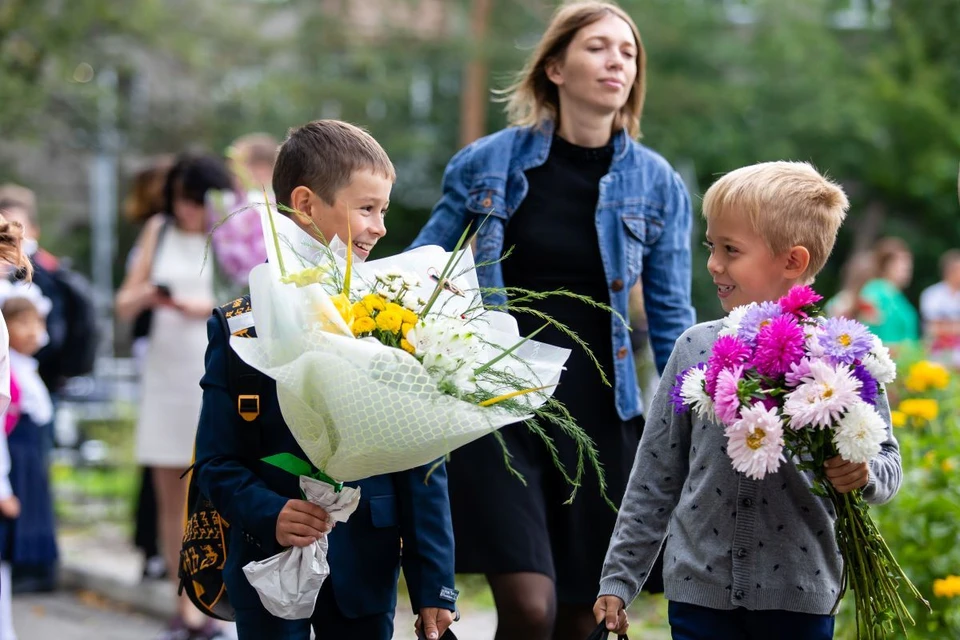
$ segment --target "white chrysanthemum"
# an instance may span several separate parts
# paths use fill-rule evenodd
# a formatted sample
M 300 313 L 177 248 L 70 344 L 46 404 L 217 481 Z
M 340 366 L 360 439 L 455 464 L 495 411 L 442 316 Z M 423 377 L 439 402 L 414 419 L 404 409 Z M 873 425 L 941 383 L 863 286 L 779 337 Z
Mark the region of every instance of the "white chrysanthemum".
M 420 278 L 414 274 L 405 274 L 403 277 L 403 283 L 407 288 L 412 288 L 420 286 L 421 282 Z
M 401 302 L 402 306 L 409 310 L 414 311 L 418 311 L 418 310 L 422 304 L 418 304 L 418 298 L 408 293 L 407 295 L 404 295 Z
M 783 410 L 786 415 L 790 416 L 790 426 L 795 429 L 811 426 L 825 428 L 836 422 L 845 411 L 860 399 L 858 392 L 862 383 L 851 375 L 849 369 L 844 366 L 836 368 L 821 360 L 815 360 L 810 363 L 810 373 L 802 378 L 803 382 L 793 391 L 786 395 Z
M 722 321 L 722 328 L 719 333 L 719 336 L 736 336 L 744 316 L 751 307 L 756 305 L 752 303 L 747 305 L 742 305 L 734 308 Z
M 437 381 L 450 381 L 463 392 L 470 393 L 476 389 L 476 382 L 473 372 L 479 365 L 479 359 L 483 351 L 483 344 L 475 334 L 465 330 L 465 326 L 447 318 L 431 318 L 417 323 L 405 336 L 413 347 L 416 355 L 421 358 L 424 366 Z
M 887 437 L 886 425 L 881 417 L 874 408 L 862 402 L 854 404 L 837 424 L 834 431 L 833 440 L 841 457 L 845 460 L 856 463 L 867 462 L 879 453 L 881 449 L 881 445 Z
M 775 408 L 768 409 L 759 402 L 741 411 L 741 418 L 724 431 L 728 440 L 727 452 L 735 469 L 753 479 L 760 480 L 768 473 L 773 473 L 778 470 L 781 462 L 785 460 L 784 452 L 783 423 Z
M 873 346 L 870 352 L 863 359 L 862 364 L 871 375 L 881 384 L 891 384 L 896 378 L 896 366 L 890 355 L 889 350 L 883 345 L 881 340 L 877 336 L 873 336 Z
M 684 377 L 681 385 L 680 394 L 684 402 L 688 406 L 701 418 L 708 421 L 717 422 L 713 401 L 704 389 L 705 375 L 705 369 L 696 367 L 689 370 Z

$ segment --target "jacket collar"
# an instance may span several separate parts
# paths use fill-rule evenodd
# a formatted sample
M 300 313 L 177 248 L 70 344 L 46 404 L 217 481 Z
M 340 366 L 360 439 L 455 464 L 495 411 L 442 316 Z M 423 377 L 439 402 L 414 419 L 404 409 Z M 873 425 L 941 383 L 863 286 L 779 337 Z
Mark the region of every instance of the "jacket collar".
M 522 158 L 520 170 L 523 171 L 543 165 L 546 161 L 550 150 L 555 130 L 555 122 L 551 119 L 544 119 L 538 125 L 526 128 L 519 142 L 519 149 L 527 151 L 518 155 Z M 611 164 L 611 171 L 626 155 L 629 149 L 629 138 L 625 129 L 621 129 L 613 135 L 614 152 Z

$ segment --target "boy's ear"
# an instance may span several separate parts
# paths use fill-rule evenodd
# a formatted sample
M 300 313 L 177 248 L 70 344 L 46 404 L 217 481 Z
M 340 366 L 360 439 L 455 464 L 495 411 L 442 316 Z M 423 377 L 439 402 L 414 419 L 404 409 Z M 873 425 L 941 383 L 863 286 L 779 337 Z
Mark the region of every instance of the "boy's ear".
M 785 266 L 786 276 L 791 279 L 799 279 L 806 271 L 810 262 L 810 254 L 807 248 L 798 245 L 791 248 L 788 252 Z
M 294 211 L 288 213 L 298 225 L 304 228 L 309 228 L 313 223 L 312 215 L 313 203 L 313 192 L 308 187 L 302 186 L 296 186 L 291 193 L 290 201 L 291 207 Z

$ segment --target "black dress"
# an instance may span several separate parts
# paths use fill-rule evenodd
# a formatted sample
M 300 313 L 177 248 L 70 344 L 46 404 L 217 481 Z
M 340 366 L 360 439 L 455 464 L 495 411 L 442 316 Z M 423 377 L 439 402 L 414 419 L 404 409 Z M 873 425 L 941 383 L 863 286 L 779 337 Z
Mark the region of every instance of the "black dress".
M 452 453 L 448 469 L 458 572 L 489 574 L 535 571 L 555 579 L 560 604 L 592 604 L 596 597 L 603 561 L 617 514 L 602 500 L 594 473 L 589 469 L 572 505 L 564 505 L 572 491 L 554 465 L 543 442 L 523 424 L 513 424 L 502 429 L 513 467 L 525 476 L 526 487 L 506 470 L 500 445 L 489 435 Z M 595 149 L 576 146 L 555 135 L 548 158 L 544 165 L 526 172 L 530 190 L 506 227 L 505 250 L 512 247 L 514 252 L 502 264 L 505 285 L 540 291 L 562 288 L 610 304 L 597 233 L 596 212 L 601 178 L 608 172 L 613 153 L 612 145 Z M 573 350 L 555 393 L 596 445 L 605 471 L 609 497 L 617 504 L 622 499 L 642 429 L 642 417 L 624 423 L 616 413 L 614 387 L 603 384 L 598 370 L 579 346 L 551 326 L 536 336 L 537 340 Z M 614 372 L 610 314 L 567 297 L 553 297 L 527 305 L 545 312 L 577 333 L 590 347 L 612 385 Z M 577 457 L 576 446 L 553 425 L 544 425 L 556 443 L 560 458 L 572 477 Z M 515 313 L 522 335 L 528 335 L 543 323 L 532 315 Z M 646 588 L 661 589 L 659 583 Z

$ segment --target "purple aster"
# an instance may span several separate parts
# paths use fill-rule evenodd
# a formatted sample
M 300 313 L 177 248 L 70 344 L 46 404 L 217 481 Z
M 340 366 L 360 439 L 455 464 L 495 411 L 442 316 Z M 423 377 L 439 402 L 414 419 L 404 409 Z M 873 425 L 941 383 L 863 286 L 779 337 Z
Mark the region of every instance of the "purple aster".
M 872 336 L 865 326 L 856 321 L 841 317 L 829 318 L 822 326 L 821 332 L 818 338 L 826 356 L 839 363 L 852 364 L 856 361 L 861 359 L 869 353 L 873 344 Z
M 762 327 L 758 333 L 756 341 L 757 347 L 754 359 L 754 363 L 758 372 L 762 375 L 770 377 L 777 377 L 791 371 L 791 365 L 798 363 L 803 357 L 805 341 L 805 337 L 801 327 L 793 315 L 781 315 Z
M 752 306 L 745 314 L 740 324 L 738 335 L 740 339 L 749 344 L 752 344 L 761 328 L 767 325 L 775 318 L 783 315 L 780 305 L 775 302 L 764 302 Z
M 852 374 L 854 378 L 861 381 L 861 387 L 859 391 L 861 399 L 868 405 L 875 406 L 879 389 L 878 382 L 863 365 L 858 365 L 853 368 Z
M 788 387 L 795 387 L 803 383 L 803 378 L 807 377 L 811 375 L 811 359 L 805 357 L 790 366 L 790 371 L 786 373 L 786 382 Z
M 690 409 L 685 403 L 682 396 L 682 386 L 685 377 L 692 367 L 691 367 L 676 375 L 675 383 L 670 391 L 670 400 L 673 405 L 675 413 L 679 415 L 686 412 Z
M 810 287 L 805 285 L 799 285 L 791 288 L 787 295 L 783 297 L 779 300 L 779 305 L 782 311 L 789 314 L 805 318 L 811 306 L 824 299 Z
M 713 397 L 716 387 L 717 378 L 722 370 L 726 368 L 731 368 L 739 364 L 746 363 L 751 356 L 752 350 L 750 346 L 734 336 L 720 336 L 715 343 L 707 363 L 705 386 L 708 395 Z

